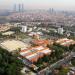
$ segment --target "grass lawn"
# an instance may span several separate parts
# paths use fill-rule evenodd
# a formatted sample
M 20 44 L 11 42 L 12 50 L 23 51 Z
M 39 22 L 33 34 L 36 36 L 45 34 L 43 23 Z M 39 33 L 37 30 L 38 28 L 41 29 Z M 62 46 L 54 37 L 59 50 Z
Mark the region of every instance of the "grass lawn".
M 20 33 L 17 34 L 19 38 L 23 39 L 28 38 L 30 37 L 25 33 L 20 32 Z

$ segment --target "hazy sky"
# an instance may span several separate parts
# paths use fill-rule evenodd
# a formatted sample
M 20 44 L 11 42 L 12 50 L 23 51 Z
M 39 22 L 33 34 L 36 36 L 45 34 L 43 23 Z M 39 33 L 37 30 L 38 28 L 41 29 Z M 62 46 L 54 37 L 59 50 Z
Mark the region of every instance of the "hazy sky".
M 46 9 L 50 8 L 61 9 L 69 9 L 67 10 L 71 9 L 69 10 L 75 10 L 75 0 L 0 0 L 0 8 L 9 8 L 9 7 L 14 6 L 12 5 L 16 3 L 16 4 L 20 3 L 24 3 L 25 9 Z

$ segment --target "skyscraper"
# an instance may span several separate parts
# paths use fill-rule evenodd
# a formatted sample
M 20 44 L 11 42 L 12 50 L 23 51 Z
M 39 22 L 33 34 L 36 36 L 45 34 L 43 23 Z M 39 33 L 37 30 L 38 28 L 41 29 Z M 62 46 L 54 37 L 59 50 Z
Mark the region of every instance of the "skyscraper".
M 24 10 L 24 4 L 22 4 L 22 13 Z
M 24 4 L 22 3 L 23 4 L 20 3 L 18 4 L 14 4 L 13 11 L 14 12 L 24 12 Z
M 13 11 L 16 12 L 18 10 L 16 8 L 16 4 L 14 4 L 14 6 Z
M 24 4 L 19 4 L 19 12 L 23 12 L 24 10 Z
M 21 4 L 19 4 L 18 7 L 18 11 L 21 12 Z

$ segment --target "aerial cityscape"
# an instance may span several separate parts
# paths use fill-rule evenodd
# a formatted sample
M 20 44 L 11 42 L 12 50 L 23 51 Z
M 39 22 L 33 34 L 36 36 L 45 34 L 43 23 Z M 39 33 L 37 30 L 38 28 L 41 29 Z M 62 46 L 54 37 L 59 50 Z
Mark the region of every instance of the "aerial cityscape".
M 0 0 L 0 75 L 75 75 L 75 3 L 74 5 L 75 1 L 73 0 L 26 0 Z

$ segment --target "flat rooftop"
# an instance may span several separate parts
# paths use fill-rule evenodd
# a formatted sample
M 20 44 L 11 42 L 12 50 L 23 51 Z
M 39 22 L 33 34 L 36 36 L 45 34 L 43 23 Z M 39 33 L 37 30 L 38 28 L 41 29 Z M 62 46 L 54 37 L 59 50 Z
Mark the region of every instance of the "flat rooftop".
M 15 40 L 5 40 L 7 41 L 3 41 L 1 44 L 1 46 L 11 52 L 20 48 L 24 48 L 28 47 L 28 45 L 21 41 Z
M 11 35 L 15 33 L 16 32 L 10 31 L 2 33 L 2 35 Z
M 0 32 L 5 31 L 6 31 L 12 27 L 10 26 L 4 25 L 0 25 Z

